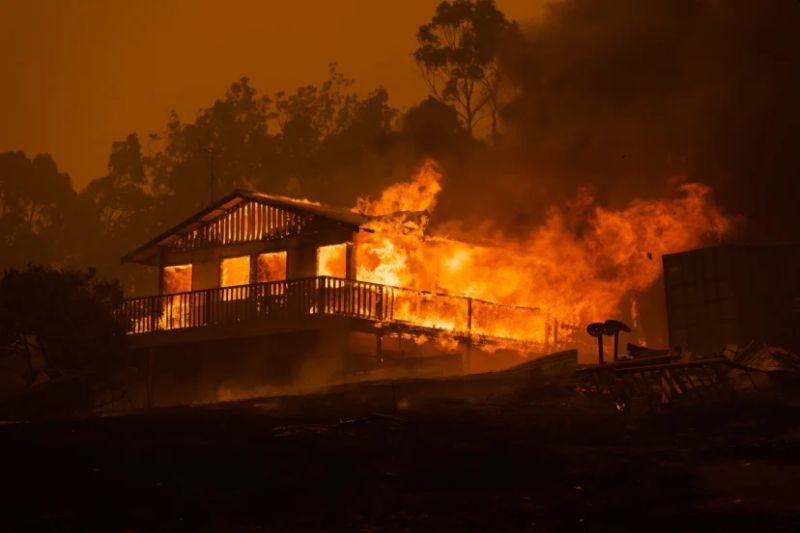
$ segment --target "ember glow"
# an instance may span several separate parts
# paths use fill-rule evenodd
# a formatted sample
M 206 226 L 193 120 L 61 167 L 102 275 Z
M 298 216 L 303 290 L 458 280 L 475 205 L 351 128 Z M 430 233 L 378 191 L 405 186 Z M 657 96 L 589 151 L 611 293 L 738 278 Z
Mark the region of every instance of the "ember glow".
M 286 279 L 286 272 L 287 254 L 284 250 L 278 252 L 264 253 L 259 255 L 257 261 L 257 282 L 262 283 L 266 282 L 279 281 Z
M 471 328 L 473 332 L 544 342 L 555 339 L 565 340 L 577 325 L 616 316 L 625 298 L 646 289 L 660 277 L 662 255 L 696 247 L 718 239 L 731 230 L 733 221 L 722 214 L 709 199 L 710 187 L 697 183 L 683 184 L 672 199 L 636 200 L 619 210 L 599 206 L 588 192 L 580 190 L 577 199 L 565 208 L 551 208 L 544 223 L 522 239 L 512 240 L 485 223 L 475 239 L 494 245 L 476 244 L 451 238 L 442 229 L 429 228 L 429 219 L 442 189 L 440 172 L 435 164 L 428 161 L 410 181 L 389 186 L 377 200 L 359 199 L 356 210 L 378 218 L 369 224 L 374 233 L 359 233 L 357 279 L 424 291 L 440 292 L 474 298 Z M 453 324 L 453 316 L 467 316 L 444 305 L 422 317 L 422 323 L 465 331 L 465 324 Z M 540 311 L 501 309 L 487 302 L 534 308 Z M 419 322 L 415 306 L 410 304 L 407 311 Z
M 346 277 L 346 244 L 337 244 L 318 247 L 317 252 L 317 275 L 322 276 L 330 276 L 343 278 Z
M 231 257 L 222 259 L 220 267 L 220 287 L 230 287 L 243 285 L 247 285 L 250 281 L 250 256 L 239 256 L 237 257 Z
M 163 269 L 162 285 L 164 294 L 172 294 L 190 291 L 192 284 L 192 264 L 180 265 L 168 266 Z

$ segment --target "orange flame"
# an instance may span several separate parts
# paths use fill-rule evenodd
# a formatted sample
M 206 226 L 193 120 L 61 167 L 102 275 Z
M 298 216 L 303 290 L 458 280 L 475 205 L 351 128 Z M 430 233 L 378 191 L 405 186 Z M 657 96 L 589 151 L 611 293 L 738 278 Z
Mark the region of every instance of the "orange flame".
M 544 223 L 521 239 L 511 239 L 485 225 L 480 230 L 481 241 L 491 241 L 492 245 L 477 244 L 449 238 L 441 229 L 429 231 L 428 223 L 441 189 L 441 172 L 433 162 L 427 162 L 411 180 L 388 187 L 377 200 L 359 199 L 355 210 L 376 217 L 368 226 L 376 232 L 359 234 L 357 250 L 357 279 L 419 290 L 445 292 L 503 304 L 535 307 L 562 325 L 578 325 L 615 316 L 626 296 L 646 289 L 660 277 L 662 255 L 697 247 L 711 239 L 718 239 L 732 229 L 732 220 L 721 213 L 709 198 L 710 188 L 697 182 L 680 186 L 677 197 L 657 200 L 635 200 L 623 209 L 611 209 L 599 206 L 587 191 L 579 191 L 577 200 L 566 209 L 550 208 Z M 491 318 L 498 314 L 483 302 L 487 309 L 475 315 L 474 329 L 495 335 L 542 341 L 546 338 L 547 321 L 541 317 L 507 321 Z M 456 327 L 443 308 L 438 315 L 429 313 L 422 322 L 447 328 Z M 415 315 L 420 311 L 409 308 L 409 314 Z

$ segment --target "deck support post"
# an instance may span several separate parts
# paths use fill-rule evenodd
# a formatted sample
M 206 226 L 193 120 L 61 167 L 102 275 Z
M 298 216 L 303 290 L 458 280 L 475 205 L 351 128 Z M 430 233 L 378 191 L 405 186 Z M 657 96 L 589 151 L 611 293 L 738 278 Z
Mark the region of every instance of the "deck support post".
M 381 365 L 384 363 L 382 345 L 382 330 L 378 330 L 376 334 L 376 355 L 378 363 Z
M 553 351 L 558 351 L 558 341 L 559 343 L 558 334 L 559 324 L 557 319 L 553 319 Z
M 155 348 L 151 346 L 148 350 L 148 363 L 146 385 L 146 407 L 150 409 L 153 405 L 154 397 L 154 362 Z
M 473 304 L 473 298 L 467 298 L 467 331 L 466 346 L 464 360 L 462 364 L 462 373 L 466 374 L 470 373 L 472 354 L 472 326 Z
M 318 344 L 316 351 L 317 356 L 321 361 L 325 361 L 325 369 L 330 379 L 335 380 L 339 380 L 345 377 L 347 368 L 350 362 L 350 348 L 349 344 L 350 332 L 349 328 L 341 323 L 324 325 L 319 331 Z

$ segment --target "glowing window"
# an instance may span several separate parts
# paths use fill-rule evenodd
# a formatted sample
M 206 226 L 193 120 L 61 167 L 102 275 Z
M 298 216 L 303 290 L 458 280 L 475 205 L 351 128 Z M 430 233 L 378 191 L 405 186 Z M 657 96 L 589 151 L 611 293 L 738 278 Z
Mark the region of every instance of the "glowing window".
M 172 294 L 191 291 L 192 287 L 192 264 L 185 265 L 176 265 L 164 267 L 162 271 L 162 286 L 163 294 Z
M 250 283 L 250 256 L 240 256 L 222 259 L 220 269 L 220 287 L 229 287 L 242 285 L 246 285 Z
M 346 278 L 346 256 L 347 244 L 337 244 L 335 245 L 322 246 L 317 249 L 317 276 L 329 276 L 342 278 Z
M 257 261 L 257 282 L 262 282 L 281 281 L 286 279 L 286 265 L 287 253 L 284 251 L 278 252 L 259 254 Z

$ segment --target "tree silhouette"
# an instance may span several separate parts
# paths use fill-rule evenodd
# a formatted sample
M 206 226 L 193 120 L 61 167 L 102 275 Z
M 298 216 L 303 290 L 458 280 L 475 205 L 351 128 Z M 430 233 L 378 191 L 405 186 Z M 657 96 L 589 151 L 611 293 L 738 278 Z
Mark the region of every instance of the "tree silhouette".
M 417 34 L 419 46 L 413 55 L 433 96 L 443 102 L 454 105 L 468 133 L 472 134 L 474 127 L 481 117 L 487 114 L 491 117 L 491 134 L 494 139 L 497 131 L 496 119 L 499 72 L 497 57 L 506 33 L 514 27 L 496 7 L 493 0 L 453 0 L 440 2 L 430 23 L 420 27 Z
M 267 162 L 275 152 L 272 136 L 268 134 L 267 127 L 271 106 L 270 99 L 257 94 L 247 78 L 242 78 L 230 86 L 224 97 L 215 101 L 209 108 L 202 109 L 194 122 L 183 123 L 173 111 L 167 124 L 166 147 L 148 160 L 153 176 L 153 187 L 158 200 L 157 219 L 176 222 L 209 202 L 209 150 L 213 150 L 216 195 L 220 196 L 236 188 L 251 188 L 255 182 L 263 182 L 268 168 Z
M 120 268 L 119 257 L 145 240 L 159 228 L 153 219 L 155 197 L 150 193 L 145 164 L 137 134 L 130 134 L 124 140 L 113 143 L 108 163 L 108 174 L 92 181 L 79 193 L 77 208 L 72 212 L 69 230 L 69 239 L 80 258 L 73 263 L 83 266 L 92 266 L 104 277 L 122 277 L 128 286 L 134 286 L 141 283 L 140 277 L 145 273 Z
M 20 340 L 22 335 L 35 335 L 46 357 L 48 370 L 68 371 L 84 369 L 91 366 L 102 367 L 116 364 L 125 344 L 124 331 L 111 315 L 111 309 L 121 301 L 122 291 L 118 284 L 100 282 L 95 279 L 94 271 L 62 270 L 39 266 L 29 266 L 24 270 L 9 269 L 0 280 L 0 348 L 8 346 Z
M 209 154 L 204 150 L 213 149 L 215 188 L 219 197 L 237 188 L 255 189 L 266 193 L 314 196 L 322 200 L 341 189 L 338 170 L 353 165 L 367 154 L 381 152 L 390 141 L 392 120 L 397 112 L 388 105 L 388 94 L 381 86 L 362 97 L 352 90 L 353 82 L 340 73 L 332 63 L 327 78 L 318 84 L 308 84 L 290 92 L 280 91 L 272 98 L 259 95 L 245 77 L 230 86 L 224 98 L 218 100 L 210 107 L 202 110 L 193 122 L 182 122 L 174 113 L 168 122 L 164 149 L 145 161 L 151 172 L 156 206 L 154 218 L 167 225 L 187 216 L 209 202 Z
M 451 107 L 432 97 L 428 97 L 419 104 L 408 110 L 403 118 L 400 134 L 418 150 L 426 155 L 436 156 L 444 152 L 457 152 L 470 141 L 470 137 L 460 122 L 457 112 Z
M 96 211 L 96 216 L 103 228 L 105 234 L 116 237 L 132 224 L 133 219 L 150 207 L 151 196 L 146 192 L 147 182 L 140 144 L 136 134 L 130 134 L 125 140 L 113 143 L 108 165 L 109 172 L 107 176 L 93 180 L 79 195 L 89 201 Z
M 75 194 L 68 175 L 59 171 L 50 155 L 38 155 L 29 160 L 23 152 L 7 152 L 0 154 L 0 267 L 21 266 L 29 261 L 50 262 L 65 255 L 63 233 L 68 222 L 66 218 L 75 202 Z
M 378 87 L 362 98 L 352 90 L 353 82 L 338 71 L 335 64 L 330 64 L 328 78 L 318 85 L 309 85 L 301 87 L 291 94 L 280 92 L 276 95 L 276 119 L 279 125 L 280 166 L 288 186 L 287 193 L 306 194 L 316 192 L 324 197 L 326 186 L 320 178 L 333 174 L 338 169 L 360 159 L 368 152 L 380 151 L 388 142 L 392 120 L 397 111 L 388 105 L 389 95 L 383 87 Z

